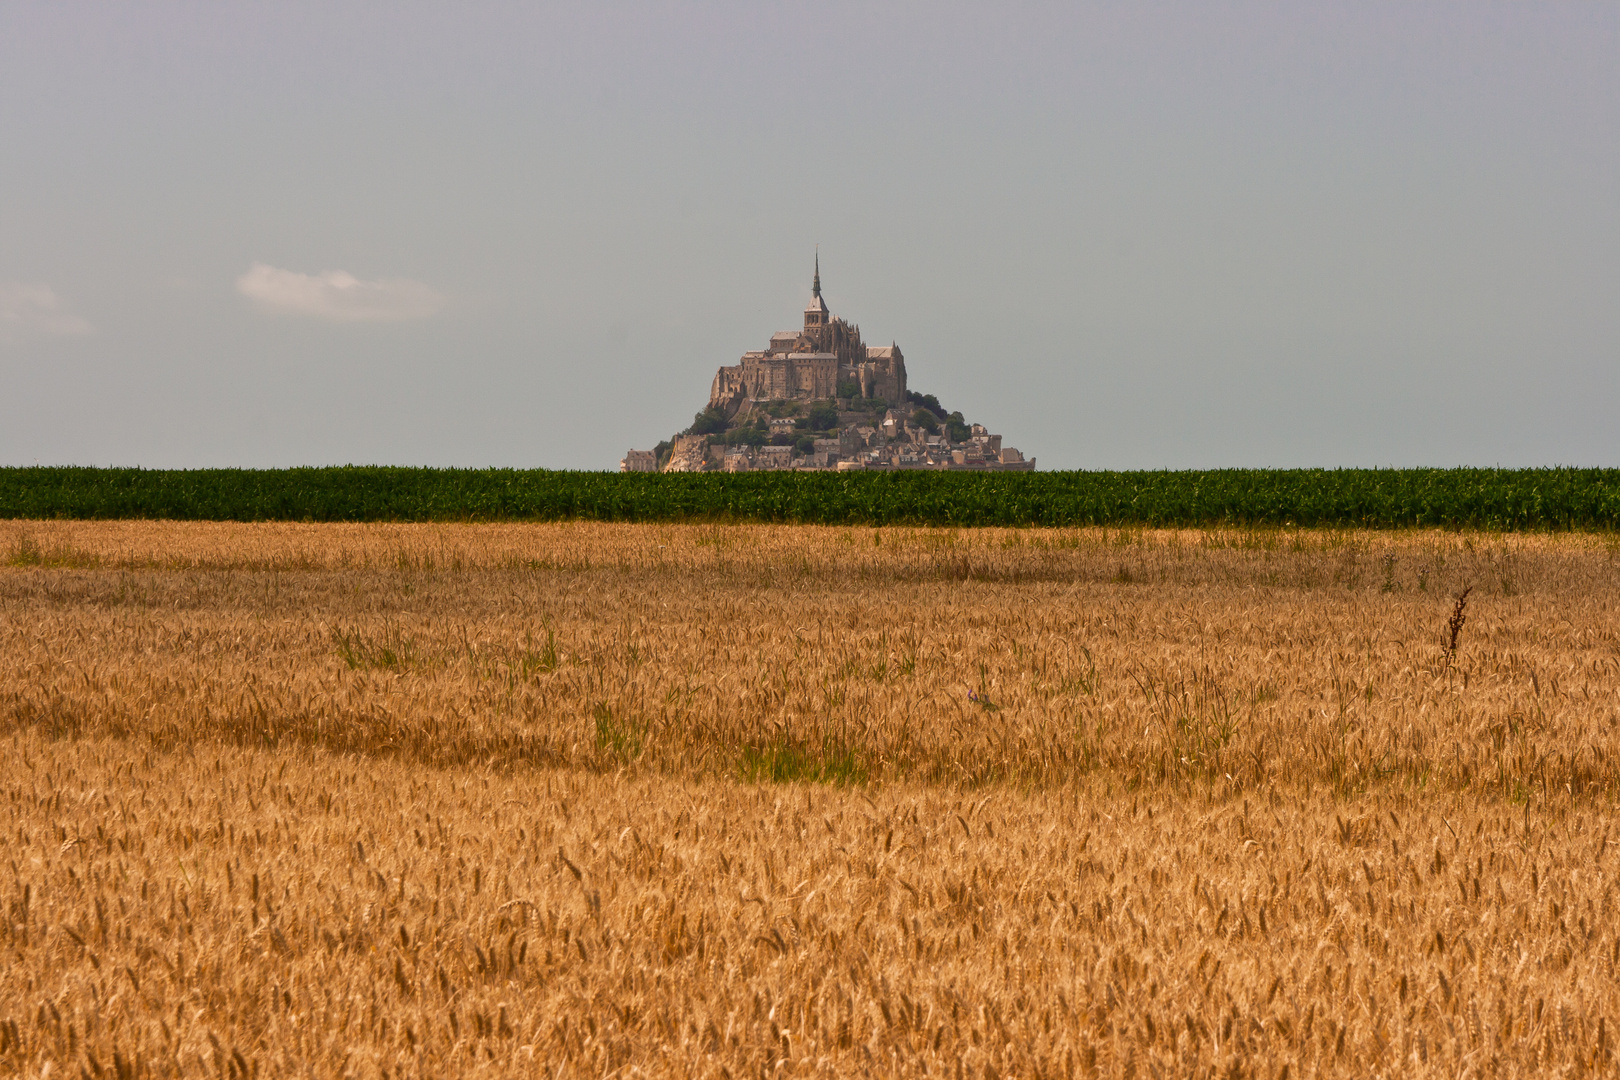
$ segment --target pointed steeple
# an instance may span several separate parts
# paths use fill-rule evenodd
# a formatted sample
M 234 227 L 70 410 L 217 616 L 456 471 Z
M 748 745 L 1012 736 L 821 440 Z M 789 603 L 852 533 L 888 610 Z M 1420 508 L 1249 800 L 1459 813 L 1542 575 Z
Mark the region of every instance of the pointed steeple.
M 805 326 L 807 330 L 816 327 L 825 327 L 831 322 L 830 313 L 825 301 L 822 296 L 819 275 L 819 245 L 815 261 L 815 271 L 812 289 L 813 293 L 812 298 L 805 310 Z

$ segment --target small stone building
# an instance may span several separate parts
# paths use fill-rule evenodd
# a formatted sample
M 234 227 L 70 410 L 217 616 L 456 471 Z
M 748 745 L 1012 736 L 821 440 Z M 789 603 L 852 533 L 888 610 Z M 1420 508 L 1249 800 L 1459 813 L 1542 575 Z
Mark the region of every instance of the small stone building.
M 658 472 L 655 452 L 650 450 L 632 450 L 628 451 L 625 457 L 620 463 L 620 472 Z

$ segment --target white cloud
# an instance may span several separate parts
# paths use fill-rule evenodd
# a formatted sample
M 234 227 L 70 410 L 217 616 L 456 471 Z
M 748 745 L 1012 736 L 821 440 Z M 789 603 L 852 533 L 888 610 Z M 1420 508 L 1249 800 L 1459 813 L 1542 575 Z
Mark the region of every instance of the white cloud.
M 0 280 L 0 333 L 8 337 L 29 335 L 62 336 L 84 335 L 92 332 L 91 324 L 70 310 L 65 303 L 48 285 Z
M 256 263 L 236 281 L 237 291 L 267 311 L 313 317 L 336 322 L 378 322 L 411 320 L 431 316 L 443 306 L 443 297 L 424 283 L 403 279 L 361 280 L 344 271 L 328 270 L 314 276 Z

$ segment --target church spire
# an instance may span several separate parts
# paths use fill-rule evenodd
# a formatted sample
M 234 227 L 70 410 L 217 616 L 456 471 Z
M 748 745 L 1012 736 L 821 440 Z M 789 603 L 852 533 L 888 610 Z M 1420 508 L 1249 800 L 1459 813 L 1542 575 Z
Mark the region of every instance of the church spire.
M 832 322 L 827 305 L 821 294 L 819 270 L 819 249 L 816 254 L 815 269 L 812 289 L 813 295 L 805 310 L 805 326 L 807 330 L 825 327 Z

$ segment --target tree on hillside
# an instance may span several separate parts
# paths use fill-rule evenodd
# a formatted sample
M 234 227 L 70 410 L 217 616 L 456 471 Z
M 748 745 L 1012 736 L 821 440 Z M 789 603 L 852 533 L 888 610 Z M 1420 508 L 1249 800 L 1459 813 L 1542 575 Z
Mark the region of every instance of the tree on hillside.
M 906 394 L 906 402 L 918 405 L 932 413 L 939 421 L 947 419 L 947 413 L 934 394 L 922 394 L 908 390 Z
M 726 430 L 728 426 L 728 419 L 722 410 L 714 406 L 710 406 L 695 415 L 693 425 L 687 430 L 686 434 L 699 435 L 717 434 Z
M 811 430 L 828 430 L 835 429 L 839 424 L 838 410 L 835 404 L 824 400 L 812 406 L 808 415 L 808 425 Z

